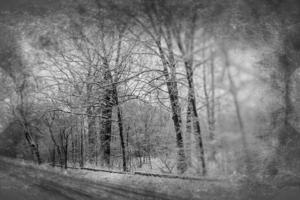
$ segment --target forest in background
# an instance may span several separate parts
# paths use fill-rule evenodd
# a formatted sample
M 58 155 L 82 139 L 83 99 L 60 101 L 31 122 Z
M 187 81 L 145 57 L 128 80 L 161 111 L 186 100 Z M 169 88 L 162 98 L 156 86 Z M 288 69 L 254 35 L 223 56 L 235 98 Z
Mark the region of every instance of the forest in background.
M 125 171 L 139 171 L 217 176 L 240 174 L 255 176 L 273 176 L 284 173 L 299 174 L 300 136 L 299 110 L 300 86 L 299 54 L 300 46 L 300 3 L 295 0 L 223 0 L 150 0 L 63 0 L 54 2 L 48 1 L 14 1 L 1 5 L 0 40 L 0 77 L 1 81 L 0 96 L 0 154 L 53 165 L 118 169 Z

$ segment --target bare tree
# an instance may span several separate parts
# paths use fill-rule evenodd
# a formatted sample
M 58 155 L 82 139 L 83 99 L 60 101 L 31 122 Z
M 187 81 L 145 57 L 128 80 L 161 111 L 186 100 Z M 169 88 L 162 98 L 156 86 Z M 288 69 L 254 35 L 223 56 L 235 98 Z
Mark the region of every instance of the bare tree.
M 174 47 L 172 35 L 172 27 L 169 25 L 172 19 L 171 10 L 165 8 L 168 6 L 166 1 L 145 1 L 141 3 L 137 3 L 138 12 L 134 11 L 129 8 L 125 7 L 121 5 L 117 5 L 113 2 L 111 2 L 111 8 L 116 8 L 123 13 L 137 25 L 141 29 L 146 33 L 147 37 L 150 37 L 154 44 L 154 50 L 151 45 L 146 44 L 146 47 L 150 48 L 161 60 L 163 70 L 162 71 L 167 87 L 172 113 L 172 117 L 174 125 L 176 135 L 177 153 L 178 156 L 177 161 L 177 168 L 178 172 L 182 173 L 187 169 L 186 159 L 184 151 L 184 147 L 182 131 L 181 106 L 180 106 L 177 82 L 176 73 L 176 62 L 174 52 Z M 141 11 L 145 14 L 137 13 Z M 164 49 L 164 43 L 166 46 Z

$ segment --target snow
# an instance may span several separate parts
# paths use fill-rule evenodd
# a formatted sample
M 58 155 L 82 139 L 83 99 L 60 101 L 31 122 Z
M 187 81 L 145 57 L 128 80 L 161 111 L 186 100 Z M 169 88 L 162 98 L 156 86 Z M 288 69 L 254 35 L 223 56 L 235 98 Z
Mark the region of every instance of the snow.
M 40 171 L 53 172 L 61 176 L 65 176 L 91 182 L 100 184 L 102 183 L 120 186 L 121 187 L 127 187 L 135 190 L 142 191 L 142 190 L 151 191 L 154 193 L 163 194 L 167 196 L 172 196 L 180 198 L 189 199 L 210 199 L 213 197 L 217 199 L 234 199 L 239 196 L 236 195 L 238 187 L 235 182 L 229 179 L 221 181 L 209 181 L 187 180 L 164 178 L 143 176 L 131 174 L 122 174 L 102 172 L 95 172 L 83 170 L 73 169 L 69 169 L 67 170 L 58 168 L 54 168 L 46 164 L 38 166 L 33 163 L 28 162 L 19 160 L 19 161 L 9 159 L 5 158 L 0 158 L 2 160 L 19 165 L 37 169 Z

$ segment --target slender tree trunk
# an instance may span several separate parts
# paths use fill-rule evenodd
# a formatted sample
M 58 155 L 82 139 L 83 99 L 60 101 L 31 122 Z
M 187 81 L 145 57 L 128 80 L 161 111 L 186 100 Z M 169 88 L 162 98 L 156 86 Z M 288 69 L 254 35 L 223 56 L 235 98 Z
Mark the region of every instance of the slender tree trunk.
M 38 149 L 38 144 L 35 142 L 34 142 L 32 137 L 30 133 L 26 131 L 25 133 L 25 137 L 27 141 L 27 142 L 30 146 L 31 150 L 34 155 L 35 158 L 36 156 L 37 162 L 40 165 L 42 162 L 40 155 L 39 148 Z
M 72 133 L 71 142 L 71 156 L 72 164 L 74 167 L 75 159 L 75 141 L 76 141 L 74 137 L 73 138 L 73 134 Z
M 162 60 L 164 75 L 166 80 L 169 97 L 171 106 L 172 114 L 172 118 L 175 129 L 176 136 L 177 156 L 177 169 L 179 173 L 183 173 L 185 172 L 187 168 L 186 159 L 184 151 L 184 146 L 182 134 L 182 129 L 181 108 L 179 102 L 178 90 L 177 86 L 176 75 L 176 68 L 173 55 L 172 52 L 172 48 L 170 44 L 168 45 L 169 53 L 169 61 L 167 61 L 164 53 L 161 46 L 160 41 L 156 41 L 157 46 L 159 50 L 161 59 Z M 169 73 L 168 69 L 169 67 L 170 71 Z
M 122 161 L 123 171 L 127 171 L 126 155 L 126 151 L 124 139 L 123 122 L 122 115 L 122 111 L 119 103 L 119 99 L 117 87 L 116 82 L 118 82 L 118 75 L 117 72 L 114 78 L 113 88 L 114 98 L 114 103 L 117 108 L 118 124 L 119 130 L 120 142 L 122 154 Z M 121 66 L 120 61 L 119 63 L 120 57 L 122 46 L 122 41 L 123 35 L 125 31 L 125 27 L 124 27 L 119 30 L 117 49 L 117 54 L 115 62 L 116 66 Z
M 84 125 L 83 120 L 82 121 L 82 125 L 81 125 L 82 127 L 80 133 L 80 162 L 79 164 L 82 169 L 84 166 L 84 127 L 83 129 Z
M 95 160 L 95 155 L 96 137 L 96 132 L 95 127 L 96 123 L 96 119 L 94 115 L 93 106 L 89 104 L 91 104 L 92 86 L 91 84 L 87 84 L 87 88 L 86 86 L 87 92 L 87 102 L 88 106 L 86 111 L 87 115 L 88 131 L 88 156 L 87 156 L 90 163 L 93 163 Z
M 94 163 L 95 161 L 95 155 L 96 137 L 95 122 L 95 117 L 90 115 L 92 115 L 94 114 L 90 111 L 88 111 L 88 144 L 88 159 L 90 163 Z M 88 108 L 88 110 L 91 110 L 91 108 Z
M 214 56 L 212 51 L 210 52 L 211 60 L 211 99 L 210 118 L 210 127 L 209 125 L 210 131 L 210 138 L 213 142 L 215 138 L 215 126 L 216 122 L 215 115 L 215 73 Z M 214 148 L 214 154 L 216 153 Z M 215 155 L 214 158 L 215 160 Z
M 290 94 L 291 88 L 291 78 L 290 74 L 286 72 L 284 76 L 285 76 L 284 84 L 285 84 L 284 91 L 285 89 L 284 100 L 285 109 L 284 116 L 284 124 L 287 125 L 288 125 L 290 116 L 292 110 L 292 106 Z
M 64 164 L 63 160 L 63 157 L 60 147 L 57 147 L 57 152 L 58 154 L 60 167 L 63 168 L 63 162 Z
M 183 142 L 181 126 L 182 122 L 180 114 L 180 108 L 178 96 L 177 83 L 172 80 L 170 80 L 169 80 L 167 85 L 168 87 L 169 96 L 171 104 L 172 112 L 172 117 L 175 129 L 176 135 L 176 142 L 178 150 L 178 161 L 177 170 L 181 173 L 183 173 L 186 169 L 186 160 L 184 152 L 184 146 Z
M 64 150 L 64 164 L 66 170 L 68 167 L 68 146 L 69 140 L 67 135 L 65 138 L 65 144 L 63 148 Z
M 188 95 L 188 102 L 186 118 L 186 141 L 185 146 L 186 144 L 186 150 L 187 162 L 188 166 L 192 166 L 191 149 L 192 144 L 191 143 L 192 126 L 192 110 L 190 102 L 190 95 Z
M 102 165 L 110 166 L 110 156 L 111 152 L 110 150 L 112 121 L 113 97 L 112 76 L 109 67 L 108 63 L 105 59 L 103 65 L 105 68 L 104 77 L 105 83 L 108 86 L 105 88 L 104 101 L 102 110 L 101 121 L 101 130 L 100 137 L 102 153 L 101 160 L 103 161 Z
M 205 99 L 207 115 L 207 120 L 209 135 L 209 139 L 211 144 L 210 147 L 210 151 L 207 158 L 209 160 L 212 162 L 216 163 L 216 152 L 215 147 L 213 143 L 214 143 L 215 131 L 215 99 L 214 72 L 214 68 L 213 57 L 211 54 L 211 63 L 210 67 L 211 67 L 210 73 L 211 77 L 211 95 L 209 94 L 207 84 L 207 77 L 206 64 L 203 64 L 203 87 Z
M 125 152 L 126 152 L 124 140 L 123 131 L 123 122 L 122 118 L 121 109 L 119 105 L 117 104 L 118 107 L 117 108 L 118 121 L 119 131 L 120 139 L 122 154 L 123 171 L 127 171 L 126 155 Z
M 117 87 L 114 83 L 113 85 L 113 89 L 114 103 L 117 108 L 118 126 L 119 130 L 120 142 L 122 154 L 122 163 L 123 171 L 127 171 L 126 155 L 126 151 L 124 139 L 123 122 L 121 108 L 119 104 L 119 101 Z
M 233 98 L 234 104 L 235 109 L 239 126 L 242 138 L 242 144 L 244 152 L 245 157 L 246 171 L 247 174 L 251 174 L 252 169 L 250 157 L 249 149 L 247 141 L 246 131 L 245 130 L 243 121 L 240 108 L 237 91 L 236 85 L 231 74 L 229 61 L 227 60 L 228 58 L 226 54 L 226 63 L 225 63 L 227 70 L 227 75 L 229 80 L 230 86 L 230 92 Z
M 94 162 L 97 167 L 98 165 L 99 151 L 100 147 L 99 142 L 100 144 L 99 139 L 100 135 L 98 134 L 96 134 L 96 136 L 94 148 L 95 156 L 94 154 L 95 158 L 94 156 L 95 161 L 96 162 Z
M 35 147 L 34 150 L 35 148 L 35 153 L 37 160 L 37 161 L 39 165 L 42 164 L 42 159 L 41 159 L 38 145 L 37 143 Z
M 283 89 L 282 87 L 283 93 L 282 99 L 283 103 L 283 111 L 284 109 L 283 118 L 283 124 L 281 125 L 281 129 L 279 135 L 278 142 L 279 140 L 279 149 L 285 149 L 286 152 L 293 148 L 291 143 L 288 146 L 288 141 L 293 141 L 298 140 L 297 137 L 300 133 L 295 129 L 293 125 L 293 121 L 294 121 L 292 117 L 295 112 L 295 109 L 292 101 L 292 97 L 293 83 L 292 78 L 294 73 L 298 67 L 298 66 L 290 62 L 288 55 L 281 55 L 279 60 L 280 62 L 280 71 L 283 76 Z
M 144 153 L 144 163 L 149 164 L 149 165 L 152 169 L 151 162 L 151 141 L 149 137 L 148 126 L 148 122 L 152 120 L 148 118 L 143 122 L 145 122 L 144 131 L 145 135 L 144 133 L 144 144 L 146 144 L 146 147 Z
M 74 144 L 74 158 L 73 163 L 75 167 L 78 162 L 78 157 L 79 153 L 78 148 L 79 150 L 78 146 L 79 148 L 78 139 L 78 134 L 80 130 L 78 128 L 77 126 L 77 130 L 75 134 L 75 138 L 74 141 L 75 139 Z
M 129 134 L 130 126 L 128 126 L 126 132 L 126 162 L 128 165 L 128 170 L 132 169 L 131 168 L 131 159 L 130 155 L 131 155 L 129 148 Z
M 201 131 L 200 120 L 197 113 L 195 92 L 193 76 L 193 64 L 194 56 L 193 58 L 194 50 L 194 42 L 196 26 L 197 16 L 197 11 L 193 9 L 191 12 L 192 13 L 190 21 L 187 30 L 184 30 L 184 41 L 182 41 L 181 33 L 180 30 L 174 31 L 174 35 L 176 39 L 177 43 L 177 45 L 184 59 L 184 62 L 186 73 L 188 84 L 188 105 L 191 109 L 192 114 L 194 123 L 194 130 L 197 135 L 197 139 L 199 147 L 200 153 L 200 158 L 202 166 L 202 174 L 205 175 L 206 173 L 206 167 L 204 151 L 202 136 Z
M 293 165 L 293 160 L 287 157 L 288 154 L 290 154 L 290 150 L 297 148 L 298 145 L 297 140 L 299 140 L 299 132 L 294 128 L 292 124 L 292 120 L 291 115 L 295 112 L 292 100 L 291 94 L 293 85 L 292 80 L 292 76 L 299 66 L 295 65 L 290 57 L 287 53 L 278 55 L 279 61 L 279 71 L 275 72 L 281 77 L 282 76 L 281 80 L 283 85 L 281 89 L 282 93 L 282 97 L 283 106 L 279 109 L 283 109 L 283 116 L 276 114 L 274 121 L 277 122 L 279 115 L 281 118 L 279 123 L 274 123 L 274 128 L 276 128 L 278 132 L 278 146 L 276 150 L 274 158 L 270 161 L 267 167 L 267 173 L 272 176 L 276 175 L 278 172 L 278 166 L 280 163 L 278 157 L 281 157 L 280 161 L 284 160 L 285 165 Z M 279 111 L 277 109 L 276 113 Z
M 24 107 L 25 103 L 24 90 L 26 86 L 26 79 L 24 79 L 22 84 L 19 89 L 20 105 L 20 110 L 19 108 L 21 118 L 20 120 L 23 126 L 24 131 L 26 140 L 29 146 L 34 155 L 32 156 L 35 157 L 36 157 L 37 163 L 40 164 L 42 163 L 42 159 L 41 159 L 39 150 L 37 142 L 34 139 L 30 130 L 30 125 L 27 121 L 27 117 L 25 113 L 25 109 Z
M 202 174 L 205 175 L 206 173 L 206 165 L 204 152 L 204 148 L 203 143 L 201 130 L 200 123 L 200 119 L 199 119 L 196 105 L 196 101 L 195 94 L 193 78 L 193 71 L 191 61 L 192 60 L 185 62 L 185 65 L 188 83 L 189 95 L 189 103 L 192 109 L 192 111 L 194 119 L 194 129 L 197 135 L 197 139 L 200 150 L 200 158 L 202 166 Z
M 52 153 L 51 157 L 52 165 L 53 168 L 55 166 L 56 158 L 56 152 L 55 154 L 56 150 L 55 152 L 55 147 L 54 145 L 51 153 Z
M 288 60 L 287 55 L 281 55 L 279 60 L 280 62 L 281 68 L 281 72 L 283 75 L 283 89 L 284 93 L 283 97 L 284 107 L 284 116 L 283 118 L 284 126 L 287 126 L 286 127 L 290 125 L 291 115 L 293 111 L 293 104 L 291 99 L 292 81 L 292 76 L 294 72 L 296 69 L 297 68 L 291 65 Z
M 175 129 L 176 135 L 176 142 L 178 150 L 177 155 L 178 153 L 178 160 L 177 169 L 180 173 L 184 173 L 184 170 L 185 172 L 187 167 L 186 164 L 186 160 L 184 151 L 184 147 L 182 135 L 182 129 L 181 127 L 182 123 L 181 114 L 181 110 L 179 102 L 178 92 L 176 79 L 174 79 L 174 77 L 169 78 L 167 84 L 169 96 L 171 104 L 172 113 L 172 117 Z M 172 69 L 172 73 L 174 74 L 175 73 L 174 69 Z M 175 68 L 175 66 L 172 66 L 172 68 Z

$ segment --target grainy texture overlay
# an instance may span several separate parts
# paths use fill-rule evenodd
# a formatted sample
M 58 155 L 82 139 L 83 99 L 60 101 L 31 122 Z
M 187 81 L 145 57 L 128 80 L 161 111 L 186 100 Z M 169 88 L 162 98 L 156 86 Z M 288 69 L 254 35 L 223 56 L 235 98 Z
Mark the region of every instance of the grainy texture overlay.
M 32 200 L 45 199 L 205 199 L 270 200 L 298 199 L 300 195 L 300 1 L 295 0 L 93 0 L 0 0 L 0 199 Z

